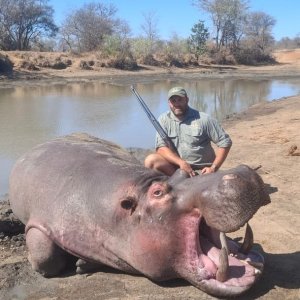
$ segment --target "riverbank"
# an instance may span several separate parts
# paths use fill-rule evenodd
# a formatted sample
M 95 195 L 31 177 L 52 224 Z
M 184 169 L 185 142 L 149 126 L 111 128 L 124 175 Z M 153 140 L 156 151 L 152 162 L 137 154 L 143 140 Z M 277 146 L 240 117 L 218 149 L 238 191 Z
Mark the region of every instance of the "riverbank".
M 14 65 L 14 73 L 7 75 L 0 75 L 0 88 L 11 88 L 15 86 L 30 86 L 56 84 L 64 84 L 78 82 L 83 82 L 98 81 L 106 83 L 126 85 L 136 83 L 142 83 L 157 81 L 165 79 L 190 79 L 192 80 L 204 78 L 245 78 L 249 79 L 253 78 L 257 79 L 272 78 L 300 77 L 300 48 L 293 50 L 284 50 L 278 51 L 273 54 L 277 62 L 276 64 L 264 66 L 246 66 L 240 65 L 236 66 L 205 64 L 201 64 L 196 67 L 183 68 L 171 67 L 162 67 L 143 65 L 139 65 L 139 69 L 135 71 L 127 71 L 104 67 L 97 63 L 97 59 L 95 54 L 78 55 L 63 53 L 41 52 L 43 53 L 29 52 L 1 52 L 2 54 L 7 55 Z M 50 68 L 49 65 L 56 65 L 58 62 L 66 64 L 66 68 L 62 69 Z M 93 65 L 86 69 L 82 67 L 84 61 Z M 35 69 L 38 64 L 38 70 Z M 29 63 L 31 61 L 36 64 Z
M 265 270 L 261 279 L 249 292 L 239 299 L 254 299 L 258 298 L 266 300 L 281 299 L 298 299 L 300 295 L 300 254 L 299 250 L 300 238 L 299 234 L 300 222 L 300 186 L 299 182 L 300 144 L 299 128 L 300 122 L 300 95 L 267 103 L 261 103 L 252 107 L 243 113 L 235 115 L 225 121 L 224 126 L 233 139 L 233 146 L 223 168 L 230 168 L 242 163 L 255 167 L 261 166 L 258 170 L 266 184 L 271 197 L 271 204 L 261 208 L 250 222 L 252 228 L 254 232 L 254 240 L 257 247 L 261 249 L 266 261 Z M 0 231 L 3 231 L 4 221 L 11 220 L 6 225 L 15 224 L 10 233 L 6 232 L 0 234 L 0 247 L 1 251 L 0 270 L 0 299 L 7 299 L 106 299 L 110 298 L 121 299 L 148 299 L 155 295 L 155 299 L 214 299 L 182 281 L 177 280 L 158 285 L 143 277 L 126 275 L 109 269 L 87 276 L 67 274 L 59 278 L 46 279 L 31 270 L 26 258 L 27 254 L 21 227 L 13 217 L 8 203 L 0 205 Z M 243 236 L 243 229 L 232 236 Z

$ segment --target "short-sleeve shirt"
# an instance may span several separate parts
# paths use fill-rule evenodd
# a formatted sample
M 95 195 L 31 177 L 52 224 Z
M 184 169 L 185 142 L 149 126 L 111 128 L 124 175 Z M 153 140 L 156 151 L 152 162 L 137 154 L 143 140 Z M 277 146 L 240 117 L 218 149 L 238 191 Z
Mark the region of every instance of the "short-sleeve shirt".
M 184 120 L 180 120 L 174 115 L 172 111 L 169 111 L 161 115 L 158 120 L 168 136 L 169 136 L 177 149 L 179 155 L 184 160 L 195 167 L 200 166 L 204 163 L 212 163 L 215 158 L 215 153 L 213 148 L 211 142 L 222 148 L 231 146 L 232 142 L 229 136 L 221 126 L 218 121 L 207 114 L 196 110 L 190 107 L 189 106 Z M 156 149 L 167 145 L 157 133 L 155 142 Z

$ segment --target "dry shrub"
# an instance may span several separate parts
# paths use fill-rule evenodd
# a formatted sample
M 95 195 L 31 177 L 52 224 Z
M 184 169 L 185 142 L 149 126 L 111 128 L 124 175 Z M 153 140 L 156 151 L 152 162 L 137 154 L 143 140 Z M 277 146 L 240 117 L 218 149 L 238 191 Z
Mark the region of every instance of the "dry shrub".
M 22 61 L 20 65 L 21 68 L 32 71 L 36 71 L 40 70 L 33 62 L 29 61 Z
M 95 66 L 99 68 L 102 68 L 106 67 L 106 63 L 103 61 L 96 61 Z
M 185 63 L 175 58 L 171 59 L 168 63 L 168 66 L 170 67 L 174 66 L 173 67 L 181 68 L 185 67 Z
M 93 60 L 91 65 L 91 62 L 89 61 L 81 60 L 79 64 L 79 68 L 85 70 L 92 70 L 92 67 L 94 64 Z
M 210 56 L 206 54 L 207 55 L 202 55 L 199 60 L 200 64 L 209 65 L 213 64 L 213 60 Z
M 233 54 L 231 53 L 230 49 L 222 48 L 220 50 L 214 49 L 211 50 L 210 55 L 212 59 L 212 63 L 216 64 L 227 65 L 234 65 L 237 63 L 235 58 Z
M 0 54 L 0 74 L 11 73 L 13 70 L 13 64 L 10 59 L 6 55 Z
M 183 68 L 188 66 L 187 62 L 185 61 L 184 57 L 178 56 L 174 57 L 171 55 L 170 55 L 166 57 L 166 63 L 168 67 L 172 67 Z
M 198 67 L 199 65 L 199 64 L 196 58 L 191 56 L 187 56 L 184 58 L 184 62 L 185 66 Z
M 53 63 L 51 63 L 49 67 L 55 69 L 60 69 L 58 70 L 65 69 L 72 64 L 72 61 L 69 59 L 65 59 L 61 56 L 57 57 L 56 57 Z
M 107 66 L 113 68 L 124 70 L 135 71 L 133 70 L 138 70 L 138 68 L 139 68 L 137 63 L 132 57 L 124 56 L 118 56 L 118 57 L 111 59 L 107 62 Z
M 160 65 L 162 66 L 171 67 L 183 68 L 188 66 L 188 63 L 186 59 L 185 55 L 177 55 L 179 54 L 173 55 L 173 53 L 160 53 L 159 56 Z
M 139 59 L 139 63 L 146 65 L 153 66 L 159 66 L 162 64 L 157 60 L 156 60 L 152 54 L 150 54 L 146 56 Z
M 50 68 L 51 64 L 49 60 L 46 58 L 45 59 L 39 60 L 37 63 L 38 66 L 41 67 L 46 68 Z
M 53 57 L 48 58 L 40 55 L 34 60 L 36 61 L 38 66 L 41 67 L 46 68 L 50 68 L 58 70 L 66 69 L 68 66 L 72 65 L 72 60 L 70 59 L 66 59 L 60 56 L 59 57 L 51 58 Z
M 236 60 L 239 64 L 252 65 L 259 65 L 272 64 L 276 63 L 276 61 L 274 57 L 272 57 L 272 55 L 268 53 L 263 53 L 260 49 L 256 48 L 242 48 L 237 51 L 234 55 Z
M 60 61 L 56 61 L 58 62 L 55 62 L 49 66 L 50 68 L 60 70 L 65 69 L 69 66 L 64 62 Z

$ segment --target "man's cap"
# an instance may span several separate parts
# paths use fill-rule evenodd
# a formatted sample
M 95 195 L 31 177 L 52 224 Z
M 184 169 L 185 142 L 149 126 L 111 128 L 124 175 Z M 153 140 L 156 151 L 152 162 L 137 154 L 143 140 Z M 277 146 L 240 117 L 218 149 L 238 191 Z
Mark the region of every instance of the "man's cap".
M 168 99 L 172 98 L 171 97 L 176 95 L 177 96 L 183 97 L 187 97 L 187 93 L 185 89 L 181 87 L 174 87 L 170 89 L 168 93 Z

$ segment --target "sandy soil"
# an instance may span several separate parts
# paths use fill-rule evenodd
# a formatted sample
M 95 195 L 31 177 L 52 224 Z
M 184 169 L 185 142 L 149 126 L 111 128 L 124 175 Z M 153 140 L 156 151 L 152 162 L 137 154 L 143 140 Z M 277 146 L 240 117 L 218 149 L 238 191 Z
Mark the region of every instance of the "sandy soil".
M 242 163 L 255 167 L 262 166 L 257 170 L 267 185 L 271 198 L 271 204 L 261 208 L 250 222 L 253 230 L 256 247 L 260 248 L 266 260 L 265 270 L 260 281 L 246 294 L 239 299 L 300 299 L 300 204 L 299 200 L 300 196 L 299 171 L 300 163 L 300 137 L 299 133 L 300 123 L 300 95 L 268 103 L 264 103 L 253 106 L 245 112 L 231 117 L 223 123 L 233 140 L 233 146 L 229 156 L 223 167 L 225 169 Z M 0 299 L 28 299 L 32 300 L 41 299 L 216 299 L 205 294 L 181 280 L 175 280 L 159 285 L 141 276 L 132 276 L 120 273 L 108 268 L 89 276 L 83 275 L 76 275 L 71 271 L 58 278 L 46 279 L 32 271 L 26 257 L 27 253 L 22 232 L 23 228 L 13 216 L 8 204 L 4 202 L 0 207 Z M 247 74 L 259 72 L 270 75 L 282 72 L 282 67 L 289 76 L 299 73 L 300 69 L 299 63 L 300 51 L 294 51 L 291 56 L 296 56 L 296 60 L 288 56 L 290 52 L 280 52 L 281 58 L 286 63 L 258 70 L 244 70 Z M 243 229 L 231 236 L 240 238 L 243 234 Z M 241 78 L 244 71 L 239 71 Z

